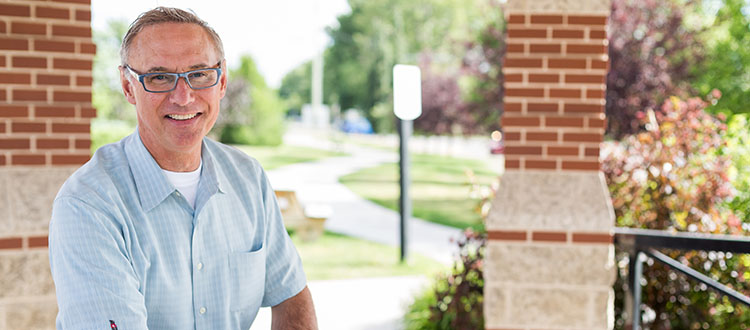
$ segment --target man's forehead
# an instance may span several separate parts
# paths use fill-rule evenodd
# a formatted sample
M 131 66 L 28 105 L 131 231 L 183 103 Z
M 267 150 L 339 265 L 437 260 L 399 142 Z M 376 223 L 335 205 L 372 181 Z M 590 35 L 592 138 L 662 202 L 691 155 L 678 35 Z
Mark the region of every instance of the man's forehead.
M 129 54 L 129 61 L 136 65 L 146 66 L 138 69 L 150 71 L 169 71 L 179 69 L 196 69 L 214 66 L 219 61 L 217 48 L 206 31 L 198 25 L 190 23 L 159 23 L 145 27 L 134 37 Z

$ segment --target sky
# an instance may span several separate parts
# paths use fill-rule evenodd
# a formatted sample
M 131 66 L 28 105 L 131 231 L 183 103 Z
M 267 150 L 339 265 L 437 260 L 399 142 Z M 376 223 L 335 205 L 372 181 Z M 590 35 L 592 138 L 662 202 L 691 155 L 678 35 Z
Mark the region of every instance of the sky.
M 216 30 L 222 38 L 229 68 L 237 67 L 241 55 L 248 54 L 252 56 L 269 85 L 277 88 L 285 74 L 322 51 L 330 41 L 325 31 L 325 26 L 336 26 L 337 16 L 348 13 L 350 9 L 346 0 L 279 0 L 269 1 L 247 0 L 141 0 L 114 1 L 107 0 L 92 0 L 92 24 L 94 29 L 103 29 L 109 20 L 120 19 L 130 23 L 141 13 L 157 6 L 168 6 L 186 9 L 191 9 Z

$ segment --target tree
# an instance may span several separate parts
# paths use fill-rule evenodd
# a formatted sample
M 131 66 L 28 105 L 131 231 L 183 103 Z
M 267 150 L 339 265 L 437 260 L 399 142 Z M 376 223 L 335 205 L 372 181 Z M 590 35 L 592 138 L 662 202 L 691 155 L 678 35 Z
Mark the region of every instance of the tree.
M 473 120 L 470 116 L 465 116 L 466 112 L 466 106 L 462 99 L 461 91 L 458 81 L 458 74 L 455 72 L 447 72 L 441 73 L 436 71 L 430 64 L 429 58 L 425 56 L 424 60 L 420 61 L 420 67 L 422 71 L 422 114 L 414 122 L 414 129 L 418 132 L 438 134 L 451 134 L 463 127 L 471 127 L 475 124 Z
M 607 133 L 615 139 L 640 131 L 638 116 L 644 116 L 646 109 L 652 109 L 657 112 L 661 111 L 659 105 L 667 98 L 672 95 L 686 96 L 692 94 L 689 82 L 691 78 L 691 66 L 701 61 L 702 46 L 697 37 L 699 31 L 687 27 L 684 23 L 684 10 L 693 6 L 692 1 L 684 1 L 678 4 L 675 0 L 661 1 L 613 0 L 609 22 L 609 51 L 610 69 L 607 76 L 606 113 L 608 120 Z
M 128 27 L 126 22 L 119 20 L 108 21 L 106 29 L 93 31 L 93 39 L 97 47 L 97 52 L 94 58 L 93 67 L 92 104 L 97 110 L 97 118 L 109 120 L 122 120 L 134 125 L 136 116 L 134 108 L 125 98 L 122 91 L 118 67 L 120 62 L 119 52 L 121 41 Z
M 324 93 L 326 104 L 339 104 L 342 109 L 355 108 L 363 110 L 366 116 L 378 127 L 389 127 L 394 120 L 391 109 L 392 68 L 396 63 L 417 64 L 421 54 L 428 53 L 433 56 L 433 63 L 443 66 L 458 68 L 464 51 L 463 43 L 471 34 L 474 18 L 481 17 L 485 0 L 392 0 L 380 1 L 350 0 L 351 13 L 339 17 L 337 27 L 328 30 L 334 44 L 325 53 Z
M 474 112 L 472 104 L 465 102 L 465 92 L 460 83 L 465 77 L 465 73 L 459 68 L 449 68 L 441 70 L 433 65 L 429 56 L 425 54 L 419 65 L 422 71 L 422 114 L 414 122 L 415 131 L 426 134 L 475 134 L 483 132 L 485 124 L 490 121 L 497 127 L 499 114 L 484 116 Z
M 502 65 L 506 52 L 505 36 L 506 27 L 500 4 L 496 2 L 490 2 L 490 6 L 486 12 L 486 19 L 484 25 L 478 33 L 475 39 L 466 43 L 467 52 L 463 60 L 463 72 L 468 77 L 469 91 L 466 98 L 466 112 L 476 120 L 476 131 L 488 132 L 499 129 L 500 119 L 504 109 L 503 105 L 504 89 L 504 76 L 502 72 Z
M 312 63 L 311 61 L 307 61 L 294 69 L 283 77 L 281 83 L 279 90 L 279 96 L 286 101 L 286 110 L 287 114 L 295 114 L 300 115 L 303 105 L 311 103 L 311 87 Z
M 283 128 L 283 103 L 274 90 L 270 89 L 266 84 L 265 80 L 259 72 L 252 58 L 246 55 L 241 58 L 240 67 L 231 72 L 226 94 L 222 102 L 222 110 L 212 132 L 219 136 L 220 141 L 226 143 L 260 145 L 278 145 L 282 143 Z
M 327 29 L 333 44 L 324 52 L 324 102 L 344 109 L 357 108 L 374 124 L 376 131 L 393 131 L 395 120 L 392 110 L 392 67 L 397 63 L 419 65 L 425 74 L 423 78 L 423 99 L 431 103 L 424 113 L 428 118 L 417 124 L 417 131 L 424 133 L 438 133 L 453 132 L 474 133 L 485 128 L 484 123 L 491 122 L 497 127 L 498 111 L 475 111 L 470 115 L 465 114 L 468 110 L 463 101 L 472 85 L 463 83 L 466 75 L 463 71 L 462 61 L 467 51 L 466 43 L 471 40 L 492 20 L 503 20 L 493 0 L 393 0 L 379 1 L 349 0 L 351 12 L 338 18 L 338 26 Z M 289 109 L 294 109 L 309 99 L 309 63 L 304 63 L 283 78 L 280 94 L 290 103 Z M 433 101 L 432 94 L 449 91 L 454 95 L 440 97 L 454 103 L 444 105 Z M 439 121 L 444 121 L 436 127 L 429 126 Z M 421 58 L 429 58 L 428 62 L 421 62 Z M 457 128 L 446 130 L 445 126 Z M 451 113 L 445 118 L 439 117 Z
M 722 0 L 719 9 L 710 24 L 710 28 L 702 35 L 702 41 L 706 46 L 706 57 L 711 60 L 702 62 L 694 66 L 694 73 L 696 77 L 694 85 L 701 94 L 705 95 L 714 89 L 721 90 L 722 96 L 709 110 L 728 114 L 750 112 L 750 106 L 747 105 L 747 101 L 750 97 L 750 20 L 747 15 L 748 3 L 743 0 Z M 705 15 L 711 13 L 701 13 Z
M 224 97 L 221 101 L 221 110 L 216 122 L 212 129 L 212 133 L 217 134 L 221 134 L 228 126 L 245 126 L 250 124 L 250 110 L 252 103 L 249 81 L 241 78 L 233 77 L 228 80 L 227 89 Z

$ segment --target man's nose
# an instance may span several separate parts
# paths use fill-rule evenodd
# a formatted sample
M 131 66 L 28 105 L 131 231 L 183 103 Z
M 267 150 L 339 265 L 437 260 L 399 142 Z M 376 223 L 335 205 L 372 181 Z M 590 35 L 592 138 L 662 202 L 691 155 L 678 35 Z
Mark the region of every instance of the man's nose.
M 194 101 L 194 93 L 193 89 L 189 86 L 186 78 L 180 77 L 177 81 L 175 88 L 170 94 L 170 101 L 175 104 L 180 106 L 184 106 L 189 104 Z

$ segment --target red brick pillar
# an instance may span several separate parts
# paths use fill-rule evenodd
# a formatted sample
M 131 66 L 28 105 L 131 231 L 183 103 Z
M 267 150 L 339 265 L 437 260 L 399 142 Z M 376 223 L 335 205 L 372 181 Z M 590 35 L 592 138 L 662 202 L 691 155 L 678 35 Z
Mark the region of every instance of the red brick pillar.
M 96 115 L 91 103 L 92 64 L 96 49 L 92 41 L 90 0 L 66 0 L 36 1 L 0 0 L 0 329 L 53 329 L 56 312 L 54 289 L 49 269 L 47 248 L 47 235 L 52 201 L 62 182 L 79 166 L 90 158 L 90 119 Z
M 508 24 L 507 51 L 504 67 L 506 94 L 502 123 L 505 133 L 506 170 L 487 222 L 489 237 L 485 274 L 485 312 L 487 329 L 608 329 L 612 327 L 613 297 L 611 286 L 614 279 L 613 249 L 610 231 L 614 224 L 614 215 L 603 175 L 599 170 L 599 148 L 604 132 L 605 79 L 608 67 L 606 25 L 610 10 L 610 0 L 508 0 L 505 11 Z

